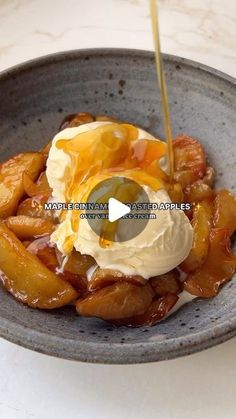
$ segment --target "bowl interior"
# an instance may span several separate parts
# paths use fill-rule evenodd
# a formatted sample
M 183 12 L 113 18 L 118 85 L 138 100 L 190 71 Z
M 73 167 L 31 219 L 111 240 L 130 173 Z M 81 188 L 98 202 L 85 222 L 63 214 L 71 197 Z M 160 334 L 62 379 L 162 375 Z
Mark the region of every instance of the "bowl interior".
M 118 50 L 92 50 L 63 53 L 43 58 L 5 72 L 0 78 L 0 119 L 0 155 L 2 161 L 12 155 L 27 150 L 37 150 L 49 141 L 56 132 L 61 121 L 67 114 L 82 111 L 98 114 L 106 113 L 139 125 L 160 137 L 164 137 L 162 123 L 159 91 L 157 87 L 153 55 L 147 52 Z M 230 281 L 221 291 L 217 297 L 207 300 L 197 300 L 188 304 L 164 321 L 154 327 L 134 329 L 116 328 L 96 319 L 87 319 L 79 317 L 71 307 L 50 312 L 31 309 L 19 303 L 0 287 L 0 333 L 5 337 L 17 343 L 39 351 L 62 357 L 87 361 L 117 363 L 153 361 L 173 357 L 205 348 L 223 340 L 234 334 L 236 319 L 236 281 Z M 206 150 L 209 161 L 217 171 L 217 187 L 224 186 L 233 191 L 235 185 L 236 167 L 235 161 L 236 103 L 236 87 L 232 80 L 202 66 L 175 57 L 165 56 L 165 65 L 174 135 L 185 132 L 200 139 Z

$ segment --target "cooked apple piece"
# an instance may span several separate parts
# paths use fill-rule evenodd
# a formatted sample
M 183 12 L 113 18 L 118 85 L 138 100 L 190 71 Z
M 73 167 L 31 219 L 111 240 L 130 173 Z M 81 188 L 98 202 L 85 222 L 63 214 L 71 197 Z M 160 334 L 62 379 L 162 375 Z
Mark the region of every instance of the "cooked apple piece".
M 217 228 L 211 229 L 209 252 L 207 258 L 199 270 L 189 273 L 183 287 L 191 294 L 201 297 L 212 297 L 216 295 L 221 285 L 229 280 L 234 274 L 236 270 L 236 256 L 231 253 L 230 245 L 229 232 L 228 230 Z
M 60 131 L 66 128 L 76 127 L 81 125 L 89 123 L 94 121 L 94 117 L 89 113 L 75 113 L 77 114 L 72 114 L 65 117 L 61 124 L 59 128 L 59 132 Z
M 142 286 L 133 285 L 133 284 L 125 282 L 117 282 L 113 284 L 92 293 L 82 300 L 78 300 L 76 307 L 78 313 L 83 316 L 90 317 L 98 317 L 105 320 L 125 318 L 144 313 L 150 305 L 154 295 L 154 292 L 149 284 Z
M 83 255 L 75 250 L 74 249 L 70 255 L 69 255 L 67 263 L 65 265 L 65 269 L 75 274 L 80 275 L 87 277 L 87 272 L 92 266 L 96 264 L 96 262 L 92 256 L 88 255 Z
M 105 287 L 115 282 L 123 281 L 126 282 L 132 283 L 135 285 L 145 285 L 146 281 L 143 277 L 136 275 L 138 276 L 129 276 L 125 275 L 119 271 L 108 269 L 97 268 L 93 274 L 91 279 L 88 284 L 88 290 L 90 291 L 94 291 Z
M 212 215 L 210 203 L 203 201 L 195 206 L 193 212 L 193 216 L 192 223 L 194 236 L 193 237 L 193 242 L 192 247 L 188 256 L 181 264 L 180 267 L 184 272 L 189 272 L 194 270 L 200 267 L 204 262 L 207 258 L 210 240 L 210 232 L 212 220 Z
M 151 285 L 155 292 L 158 296 L 164 296 L 171 293 L 172 294 L 178 294 L 180 293 L 182 289 L 180 281 L 179 282 L 180 275 L 177 269 L 175 269 L 165 274 L 154 277 L 149 280 L 150 285 Z
M 31 253 L 37 256 L 37 257 L 46 267 L 54 272 L 56 272 L 57 268 L 59 267 L 59 263 L 57 255 L 56 250 L 53 246 L 50 245 L 50 238 L 49 236 L 44 238 L 46 240 L 40 239 L 36 239 L 30 243 L 27 250 Z
M 206 172 L 206 160 L 204 151 L 202 146 L 197 140 L 190 137 L 186 135 L 181 135 L 173 140 L 174 162 L 175 171 L 177 172 L 188 171 L 189 177 L 191 173 L 198 177 L 193 180 L 202 179 Z M 192 183 L 190 178 L 188 184 Z M 180 179 L 175 181 L 180 182 Z
M 28 249 L 28 246 L 33 242 L 30 240 L 23 240 L 22 243 L 26 249 L 27 247 Z
M 43 218 L 43 219 L 51 221 L 52 223 L 56 223 L 56 219 L 54 215 L 54 211 L 52 210 L 46 210 L 44 206 L 47 202 L 49 197 L 48 195 L 40 195 L 29 198 L 28 198 L 21 202 L 17 210 L 17 215 L 22 215 L 31 217 L 36 218 Z
M 31 178 L 34 180 L 38 177 L 44 166 L 45 162 L 45 157 L 40 153 L 23 153 L 25 154 L 20 154 L 14 157 L 2 164 L 0 168 L 0 219 L 6 218 L 16 212 L 17 206 L 24 193 L 23 179 L 22 178 L 24 172 L 27 171 Z
M 125 122 L 111 116 L 105 115 L 97 115 L 95 118 L 96 121 L 103 121 L 108 122 L 119 123 L 123 123 Z
M 68 282 L 79 292 L 80 296 L 84 294 L 87 290 L 87 280 L 86 275 L 83 275 L 82 272 L 76 273 L 72 271 L 68 268 L 66 263 L 63 269 L 62 268 L 63 259 L 62 258 L 55 248 L 46 243 L 42 246 L 40 242 L 37 248 L 37 240 L 29 246 L 29 250 L 39 258 L 47 268 L 54 272 L 64 280 Z
M 44 266 L 36 256 L 31 254 L 17 238 L 4 224 L 0 224 L 0 269 L 3 273 L 2 280 L 4 286 L 16 299 L 33 307 L 45 309 L 51 309 L 63 306 L 71 302 L 77 298 L 78 294 L 72 286 L 67 282 L 63 280 Z
M 201 201 L 209 199 L 213 199 L 214 195 L 214 191 L 211 188 L 211 187 L 199 180 L 187 186 L 184 190 L 184 200 L 187 202 L 193 203 L 197 203 Z
M 112 323 L 118 326 L 138 327 L 145 326 L 152 326 L 163 319 L 169 312 L 179 299 L 178 295 L 172 294 L 168 294 L 161 297 L 152 301 L 152 302 L 144 314 L 139 315 L 125 319 L 117 320 L 112 321 Z
M 231 236 L 233 234 L 236 228 L 236 197 L 227 190 L 223 189 L 218 191 L 215 200 L 214 205 L 214 209 L 213 224 L 215 228 L 219 228 L 228 229 Z
M 178 203 L 183 202 L 183 192 L 182 187 L 180 183 L 175 183 L 169 188 L 168 192 L 170 197 L 173 202 Z
M 48 183 L 46 172 L 41 173 L 41 174 L 36 183 L 34 183 L 32 179 L 27 172 L 23 172 L 23 181 L 24 189 L 26 193 L 29 197 L 31 197 L 39 195 L 46 195 L 51 196 L 52 191 Z
M 174 181 L 178 184 L 180 184 L 182 188 L 184 188 L 188 185 L 190 185 L 195 182 L 199 179 L 199 177 L 197 173 L 190 170 L 182 170 L 180 171 L 175 171 L 174 174 Z
M 215 171 L 211 166 L 207 166 L 205 174 L 203 178 L 202 177 L 202 182 L 207 185 L 211 187 L 213 186 L 215 178 Z
M 51 141 L 45 145 L 45 146 L 39 151 L 47 157 L 51 148 L 52 144 L 52 141 Z
M 55 225 L 50 221 L 39 218 L 35 218 L 23 215 L 16 216 L 12 216 L 7 219 L 6 222 L 7 227 L 21 240 L 27 240 L 33 238 L 47 235 L 51 235 L 55 228 Z

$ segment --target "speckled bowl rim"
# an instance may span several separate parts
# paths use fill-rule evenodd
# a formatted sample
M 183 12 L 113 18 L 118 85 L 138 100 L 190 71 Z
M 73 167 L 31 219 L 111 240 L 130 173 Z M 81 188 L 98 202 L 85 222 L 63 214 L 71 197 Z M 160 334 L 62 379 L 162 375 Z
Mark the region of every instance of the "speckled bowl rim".
M 49 355 L 55 356 L 61 358 L 88 362 L 110 364 L 130 364 L 152 362 L 171 359 L 194 353 L 214 346 L 228 340 L 236 335 L 236 315 L 224 322 L 220 325 L 213 327 L 209 323 L 209 329 L 205 330 L 201 333 L 189 333 L 188 336 L 172 338 L 162 342 L 128 343 L 120 344 L 121 343 L 98 342 L 94 343 L 78 341 L 71 339 L 59 337 L 40 332 L 6 319 L 0 318 L 0 336 L 12 342 L 29 349 Z M 55 63 L 75 58 L 82 58 L 87 56 L 114 55 L 122 55 L 128 57 L 139 57 L 150 59 L 153 55 L 153 51 L 148 51 L 136 49 L 108 48 L 94 48 L 90 49 L 85 49 L 71 50 L 47 55 L 27 61 L 0 72 L 0 81 L 11 76 L 15 76 L 19 73 Z M 164 58 L 177 64 L 185 64 L 190 67 L 197 69 L 218 77 L 230 83 L 231 85 L 236 86 L 236 79 L 220 71 L 203 64 L 187 59 L 173 55 L 163 54 Z

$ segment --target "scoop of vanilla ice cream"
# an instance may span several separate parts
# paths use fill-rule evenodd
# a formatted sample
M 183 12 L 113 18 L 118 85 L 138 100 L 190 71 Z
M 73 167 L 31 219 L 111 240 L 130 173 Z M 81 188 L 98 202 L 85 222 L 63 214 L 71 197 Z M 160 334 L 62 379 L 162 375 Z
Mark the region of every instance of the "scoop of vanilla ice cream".
M 109 246 L 105 248 L 100 247 L 99 242 L 99 237 L 94 233 L 86 219 L 81 219 L 74 244 L 75 249 L 83 254 L 91 255 L 96 261 L 101 268 L 108 268 L 120 271 L 126 275 L 140 275 L 147 279 L 151 277 L 165 273 L 177 266 L 186 258 L 192 246 L 193 234 L 192 226 L 183 211 L 179 210 L 160 210 L 156 212 L 157 218 L 149 220 L 144 230 L 139 235 L 132 239 L 124 242 L 114 242 Z M 58 133 L 53 140 L 47 163 L 47 175 L 49 184 L 53 191 L 53 198 L 58 202 L 65 202 L 65 189 L 64 174 L 67 167 L 70 167 L 70 157 L 60 149 L 56 147 L 57 141 L 63 139 L 68 141 L 80 133 L 88 131 L 111 122 L 94 122 L 74 128 L 68 128 Z M 71 223 L 71 211 L 68 211 L 64 220 L 58 227 L 51 237 L 52 242 L 56 244 L 59 250 L 64 254 L 64 245 L 66 238 L 73 234 Z M 159 204 L 163 202 L 171 202 L 167 192 L 163 189 L 155 192 L 147 186 L 143 186 L 149 198 L 149 202 Z M 154 137 L 139 128 L 138 138 L 153 139 Z M 163 167 L 167 163 L 163 161 Z
M 93 122 L 76 127 L 72 128 L 67 128 L 57 133 L 53 139 L 47 162 L 47 168 L 46 173 L 49 184 L 52 189 L 52 197 L 58 202 L 65 202 L 65 188 L 64 175 L 66 168 L 70 166 L 70 159 L 69 155 L 65 153 L 62 149 L 58 149 L 56 146 L 57 141 L 62 140 L 70 140 L 79 134 L 89 131 L 93 130 L 103 125 L 112 124 L 112 122 L 106 121 L 96 121 L 98 122 Z M 143 130 L 139 128 L 138 131 L 138 139 L 155 139 L 152 135 Z M 163 165 L 162 167 L 164 171 L 166 167 L 166 161 L 163 158 Z
M 156 219 L 150 219 L 145 228 L 139 235 L 132 239 L 122 242 L 114 242 L 106 248 L 99 247 L 99 238 L 90 227 L 86 219 L 80 219 L 79 228 L 74 246 L 77 251 L 93 256 L 97 263 L 102 268 L 107 268 L 120 271 L 126 275 L 140 275 L 147 279 L 151 277 L 165 273 L 177 266 L 186 258 L 191 248 L 193 235 L 191 225 L 188 220 L 183 211 L 177 210 L 158 210 Z M 72 234 L 70 215 L 68 212 L 67 218 L 58 228 L 53 235 L 53 240 L 57 245 L 62 252 L 65 236 Z M 149 187 L 144 187 L 151 203 L 171 202 L 166 190 L 152 191 Z

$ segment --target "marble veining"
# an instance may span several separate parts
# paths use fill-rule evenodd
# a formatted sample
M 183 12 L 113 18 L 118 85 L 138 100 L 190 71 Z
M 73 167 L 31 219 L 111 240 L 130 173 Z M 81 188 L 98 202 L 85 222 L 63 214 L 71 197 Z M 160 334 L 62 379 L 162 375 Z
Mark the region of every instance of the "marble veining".
M 56 0 L 0 0 L 0 71 L 15 64 L 38 56 L 62 50 L 78 48 L 101 47 L 119 47 L 149 49 L 153 49 L 150 27 L 148 0 L 60 0 L 60 3 Z M 236 2 L 231 0 L 171 0 L 160 0 L 161 35 L 162 47 L 163 51 L 193 59 L 210 65 L 236 77 L 236 60 L 235 41 L 236 33 Z

